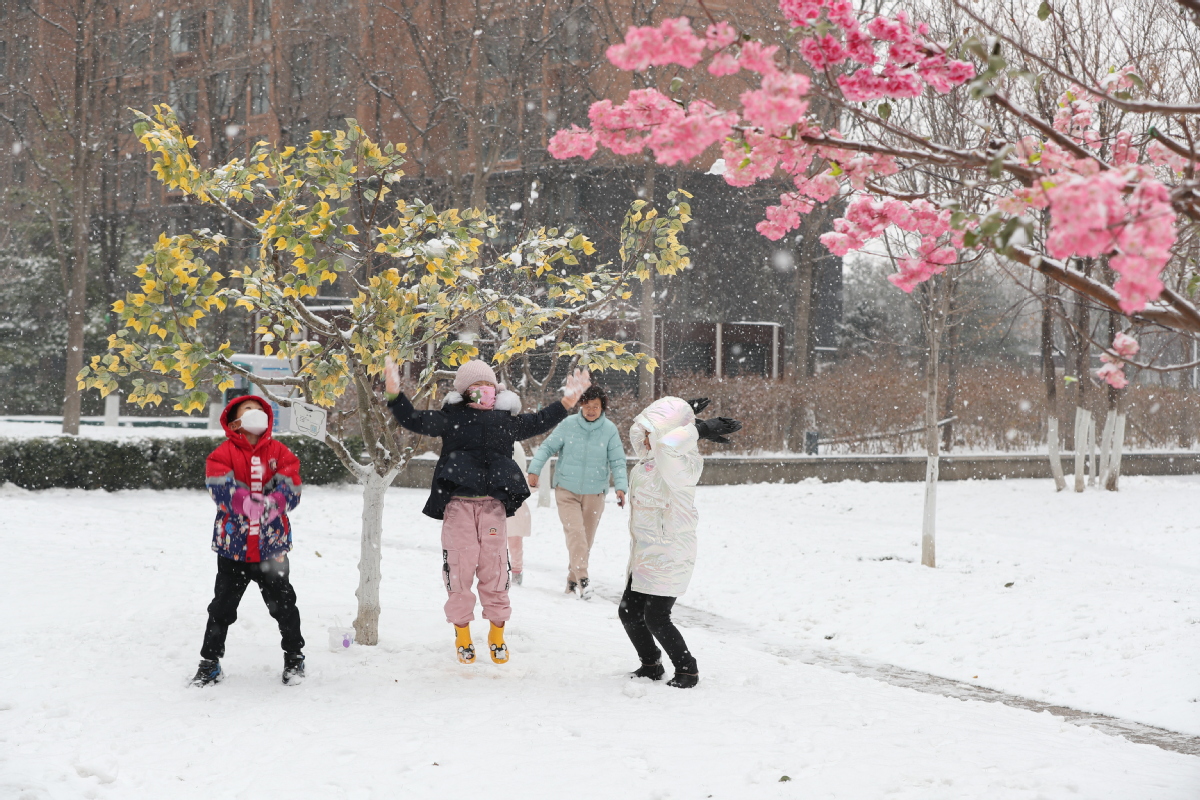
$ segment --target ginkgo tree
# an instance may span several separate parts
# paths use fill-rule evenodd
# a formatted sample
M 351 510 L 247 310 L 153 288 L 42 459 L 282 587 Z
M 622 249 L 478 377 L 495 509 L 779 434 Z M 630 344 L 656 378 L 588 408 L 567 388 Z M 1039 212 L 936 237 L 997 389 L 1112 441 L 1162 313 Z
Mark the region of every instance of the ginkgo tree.
M 239 375 L 257 385 L 268 398 L 286 408 L 298 399 L 330 410 L 325 441 L 364 489 L 356 642 L 377 644 L 383 501 L 386 489 L 411 458 L 412 446 L 390 415 L 377 385 L 387 356 L 399 364 L 423 364 L 414 376 L 413 397 L 436 396 L 438 377 L 481 351 L 461 332 L 486 325 L 493 333 L 491 359 L 499 365 L 535 348 L 551 348 L 569 366 L 630 371 L 653 360 L 611 340 L 572 341 L 568 333 L 581 316 L 600 316 L 631 297 L 631 283 L 655 271 L 669 275 L 691 264 L 679 237 L 691 215 L 685 192 L 672 193 L 666 212 L 636 200 L 625 218 L 618 259 L 597 264 L 593 242 L 575 229 L 542 228 L 529 232 L 501 253 L 484 245 L 499 234 L 496 219 L 482 210 L 437 210 L 424 203 L 399 197 L 404 145 L 378 145 L 351 119 L 343 131 L 313 131 L 306 145 L 282 148 L 258 141 L 244 158 L 206 169 L 195 158 L 196 139 L 184 135 L 170 106 L 155 106 L 153 115 L 139 112 L 135 133 L 151 155 L 154 172 L 164 184 L 238 221 L 255 243 L 253 257 L 224 275 L 211 265 L 229 242 L 209 229 L 160 236 L 135 270 L 141 286 L 112 307 L 124 325 L 79 374 L 80 386 L 107 394 L 123 386 L 137 405 L 160 404 L 175 386 L 174 408 L 187 414 L 204 408 L 209 399 L 204 387 L 231 388 Z M 253 316 L 263 353 L 291 362 L 292 376 L 271 378 L 255 375 L 233 362 L 233 346 L 206 333 L 217 315 Z M 334 310 L 315 310 L 305 303 L 333 283 L 347 300 Z M 351 434 L 361 436 L 361 448 L 347 446 Z

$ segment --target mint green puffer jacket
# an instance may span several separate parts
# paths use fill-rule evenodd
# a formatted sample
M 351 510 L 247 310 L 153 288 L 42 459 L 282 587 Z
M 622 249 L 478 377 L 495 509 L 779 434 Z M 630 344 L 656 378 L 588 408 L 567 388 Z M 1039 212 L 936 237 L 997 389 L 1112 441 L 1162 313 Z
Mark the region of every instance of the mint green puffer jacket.
M 529 466 L 529 473 L 539 475 L 548 459 L 555 454 L 559 456 L 551 485 L 579 494 L 602 494 L 607 492 L 610 473 L 615 488 L 626 492 L 628 487 L 625 454 L 617 427 L 603 414 L 593 422 L 586 421 L 581 413 L 575 413 L 560 423 L 538 448 Z

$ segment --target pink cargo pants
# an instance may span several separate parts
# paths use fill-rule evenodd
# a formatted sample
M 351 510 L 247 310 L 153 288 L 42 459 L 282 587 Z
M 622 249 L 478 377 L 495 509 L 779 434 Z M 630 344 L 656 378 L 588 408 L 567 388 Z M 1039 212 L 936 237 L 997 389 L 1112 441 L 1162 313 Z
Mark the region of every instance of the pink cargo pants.
M 508 548 L 505 508 L 501 502 L 493 498 L 453 498 L 448 504 L 444 514 L 442 532 L 443 560 L 443 578 L 448 594 L 445 610 L 447 621 L 461 627 L 474 619 L 475 596 L 471 590 L 476 577 L 484 618 L 500 625 L 510 618 Z

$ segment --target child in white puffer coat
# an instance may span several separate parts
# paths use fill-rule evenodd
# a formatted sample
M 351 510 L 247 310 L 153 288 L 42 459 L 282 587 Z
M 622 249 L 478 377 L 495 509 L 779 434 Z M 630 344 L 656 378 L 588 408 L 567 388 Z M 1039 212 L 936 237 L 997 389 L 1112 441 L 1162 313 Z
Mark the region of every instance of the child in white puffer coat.
M 630 442 L 639 460 L 629 474 L 631 551 L 625 589 L 619 608 L 620 619 L 643 664 L 630 677 L 660 680 L 665 674 L 656 640 L 668 653 L 676 672 L 667 685 L 679 688 L 693 688 L 699 681 L 697 663 L 670 617 L 675 600 L 688 589 L 697 554 L 695 491 L 704 466 L 697 444 L 701 438 L 728 444 L 724 435 L 741 429 L 741 423 L 724 417 L 697 421 L 694 413 L 707 405 L 707 400 L 688 402 L 676 397 L 664 397 L 647 407 L 635 420 L 630 429 Z

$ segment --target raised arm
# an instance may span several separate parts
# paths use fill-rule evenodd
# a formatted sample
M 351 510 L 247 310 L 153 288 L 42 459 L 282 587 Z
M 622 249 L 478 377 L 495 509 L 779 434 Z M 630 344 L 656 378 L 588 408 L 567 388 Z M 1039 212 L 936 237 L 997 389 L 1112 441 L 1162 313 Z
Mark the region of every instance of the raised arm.
M 421 435 L 434 436 L 442 436 L 447 428 L 448 422 L 447 414 L 439 410 L 427 411 L 417 411 L 407 397 L 400 389 L 400 379 L 398 367 L 390 357 L 385 360 L 385 392 L 389 401 L 388 406 L 397 422 L 403 427 Z
M 660 477 L 673 489 L 682 489 L 696 486 L 703 469 L 703 459 L 698 450 L 697 445 L 699 434 L 695 425 L 687 425 L 672 430 L 660 438 L 655 449 L 655 461 Z
M 557 426 L 537 449 L 529 465 L 528 472 L 534 475 L 539 475 L 550 457 L 561 453 L 564 445 L 564 438 L 560 430 L 561 426 Z
M 521 440 L 536 436 L 551 430 L 567 417 L 568 412 L 562 403 L 554 402 L 537 412 L 521 414 L 512 418 L 514 438 Z M 541 447 L 537 452 L 540 456 Z
M 411 402 L 403 392 L 399 392 L 388 406 L 397 422 L 403 427 L 417 434 L 436 437 L 443 435 L 449 424 L 448 414 L 439 410 L 416 410 Z

